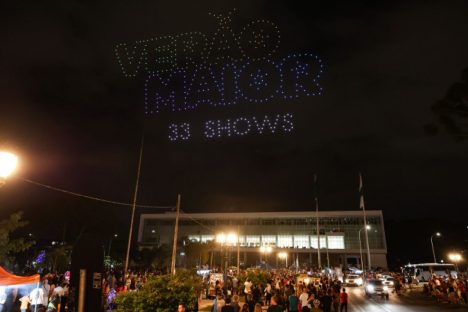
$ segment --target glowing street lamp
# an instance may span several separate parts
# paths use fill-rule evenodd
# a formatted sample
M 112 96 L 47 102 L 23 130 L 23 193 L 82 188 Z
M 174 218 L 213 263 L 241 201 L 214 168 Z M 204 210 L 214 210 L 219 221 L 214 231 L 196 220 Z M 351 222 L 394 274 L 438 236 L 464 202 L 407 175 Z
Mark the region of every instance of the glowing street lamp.
M 13 173 L 16 168 L 18 161 L 18 160 L 17 156 L 11 153 L 7 152 L 0 152 L 0 187 L 4 184 L 6 179 Z
M 450 260 L 451 261 L 455 263 L 456 269 L 458 273 L 458 264 L 462 259 L 462 258 L 461 254 L 457 253 L 452 253 L 448 255 L 448 256 Z
M 228 256 L 228 246 L 232 246 L 237 244 L 238 242 L 238 235 L 235 233 L 231 232 L 226 235 L 225 233 L 220 233 L 216 235 L 216 242 L 220 244 L 221 244 L 222 249 L 225 249 L 225 257 L 224 268 L 223 277 L 224 287 L 227 287 L 227 280 Z
M 288 265 L 287 258 L 288 258 L 288 254 L 285 252 L 280 252 L 278 255 L 278 256 L 280 259 L 284 259 L 285 261 L 285 266 L 287 269 Z
M 364 270 L 363 261 L 362 247 L 361 238 L 361 231 L 365 229 L 367 231 L 371 229 L 371 227 L 370 225 L 366 225 L 366 226 L 361 228 L 358 232 L 359 243 L 360 255 L 360 260 L 361 270 Z M 368 254 L 369 259 L 370 258 L 369 249 L 367 250 Z M 369 269 L 370 271 L 370 266 Z
M 433 257 L 434 263 L 437 263 L 436 259 L 434 246 L 433 241 L 433 237 L 435 236 L 440 237 L 442 233 L 438 232 L 436 233 L 432 235 L 431 235 L 430 239 L 432 248 Z

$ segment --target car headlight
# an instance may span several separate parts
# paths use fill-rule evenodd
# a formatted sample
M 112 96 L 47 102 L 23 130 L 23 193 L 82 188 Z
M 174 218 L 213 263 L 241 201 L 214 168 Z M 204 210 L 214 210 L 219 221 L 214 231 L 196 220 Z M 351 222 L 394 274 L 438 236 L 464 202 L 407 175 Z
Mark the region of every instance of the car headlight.
M 356 280 L 356 283 L 360 285 L 362 285 L 363 282 L 361 278 L 360 278 Z
M 394 285 L 394 282 L 392 281 L 388 282 L 391 284 L 389 285 Z
M 369 292 L 373 292 L 374 290 L 374 286 L 372 285 L 367 285 L 367 289 Z
M 383 286 L 383 290 L 386 291 L 388 291 L 388 286 L 384 285 L 386 286 Z

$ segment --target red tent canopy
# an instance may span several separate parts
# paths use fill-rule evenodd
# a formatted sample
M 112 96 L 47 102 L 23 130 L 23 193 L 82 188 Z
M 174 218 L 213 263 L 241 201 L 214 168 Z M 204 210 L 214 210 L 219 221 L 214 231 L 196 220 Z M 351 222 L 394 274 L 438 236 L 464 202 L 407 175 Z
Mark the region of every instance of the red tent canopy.
M 40 280 L 40 275 L 38 274 L 33 275 L 29 276 L 17 276 L 8 272 L 1 267 L 0 268 L 0 286 L 21 285 L 38 283 Z

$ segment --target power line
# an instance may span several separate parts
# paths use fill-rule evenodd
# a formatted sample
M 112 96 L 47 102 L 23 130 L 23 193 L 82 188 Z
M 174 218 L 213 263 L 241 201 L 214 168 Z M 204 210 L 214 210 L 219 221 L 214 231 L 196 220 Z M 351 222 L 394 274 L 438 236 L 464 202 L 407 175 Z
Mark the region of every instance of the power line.
M 110 200 L 93 196 L 83 194 L 63 189 L 49 185 L 38 182 L 25 178 L 19 178 L 20 180 L 42 187 L 55 191 L 59 192 L 78 197 L 85 198 L 91 200 L 102 202 L 110 204 L 124 206 L 131 207 L 134 206 L 130 203 L 127 203 Z M 148 205 L 138 205 L 137 203 L 136 207 L 142 208 L 161 209 L 172 209 L 176 206 L 170 206 Z

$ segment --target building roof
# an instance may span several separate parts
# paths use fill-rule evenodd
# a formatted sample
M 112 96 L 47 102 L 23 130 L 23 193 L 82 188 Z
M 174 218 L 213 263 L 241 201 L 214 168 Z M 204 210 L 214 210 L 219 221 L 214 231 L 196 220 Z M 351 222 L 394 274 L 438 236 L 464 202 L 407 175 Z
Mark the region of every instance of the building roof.
M 316 212 L 312 210 L 311 211 L 267 212 L 227 212 L 205 213 L 180 213 L 180 219 L 260 219 L 295 218 L 315 218 Z M 349 211 L 319 211 L 319 218 L 330 217 L 342 218 L 351 217 L 362 217 L 363 213 L 361 210 L 351 210 Z M 141 214 L 142 219 L 175 219 L 175 212 L 166 212 L 162 213 Z M 366 215 L 372 217 L 381 217 L 383 215 L 381 210 L 366 210 Z

